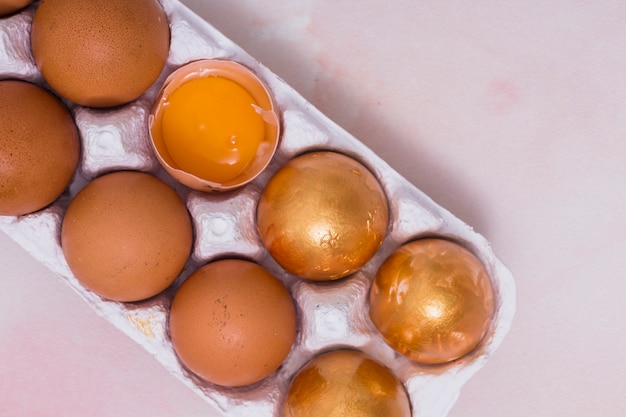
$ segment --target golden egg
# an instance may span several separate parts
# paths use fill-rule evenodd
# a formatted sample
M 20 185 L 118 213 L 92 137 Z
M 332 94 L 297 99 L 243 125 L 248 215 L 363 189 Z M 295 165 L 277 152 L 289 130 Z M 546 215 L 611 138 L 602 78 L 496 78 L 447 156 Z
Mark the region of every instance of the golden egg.
M 282 417 L 341 417 L 348 416 L 371 417 L 391 416 L 398 417 L 411 417 L 409 398 L 402 384 L 388 368 L 361 352 L 353 350 L 338 350 L 317 356 L 303 367 L 295 377 L 290 386 L 283 406 Z
M 389 211 L 385 193 L 375 176 L 359 162 L 343 154 L 327 151 L 304 154 L 291 160 L 272 177 L 261 195 L 257 210 L 257 223 L 260 236 L 271 256 L 288 272 L 311 280 L 322 281 L 338 279 L 359 270 L 376 252 L 382 243 L 388 227 Z
M 474 349 L 484 337 L 488 330 L 494 313 L 494 292 L 489 276 L 484 266 L 477 257 L 460 245 L 443 239 L 420 239 L 404 245 L 386 259 L 378 271 L 370 289 L 370 318 L 386 342 L 396 351 L 414 361 L 430 364 L 445 363 L 460 358 Z

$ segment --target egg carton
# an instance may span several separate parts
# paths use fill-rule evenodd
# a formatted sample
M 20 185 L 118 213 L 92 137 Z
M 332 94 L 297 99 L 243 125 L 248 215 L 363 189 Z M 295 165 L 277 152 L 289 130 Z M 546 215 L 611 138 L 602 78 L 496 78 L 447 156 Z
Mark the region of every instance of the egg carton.
M 91 109 L 66 102 L 75 119 L 82 140 L 82 161 L 67 191 L 47 208 L 26 216 L 0 216 L 0 228 L 42 263 L 55 272 L 99 314 L 140 344 L 176 377 L 220 411 L 222 415 L 246 417 L 278 416 L 283 399 L 292 378 L 303 365 L 321 352 L 347 347 L 363 351 L 391 369 L 403 384 L 410 398 L 413 417 L 445 417 L 453 406 L 463 385 L 487 362 L 506 336 L 515 313 L 515 285 L 511 273 L 496 256 L 486 239 L 411 184 L 363 144 L 329 119 L 276 75 L 177 0 L 161 0 L 171 27 L 171 49 L 165 68 L 158 81 L 136 101 L 116 109 Z M 282 124 L 281 140 L 273 161 L 261 175 L 244 187 L 228 193 L 204 193 L 186 188 L 169 177 L 157 162 L 149 142 L 148 116 L 159 89 L 167 76 L 185 63 L 206 58 L 229 59 L 248 66 L 266 83 L 276 100 Z M 161 294 L 143 302 L 123 303 L 105 300 L 83 288 L 70 271 L 60 245 L 60 227 L 64 213 L 73 196 L 88 182 L 99 175 L 116 170 L 138 170 L 152 173 L 173 187 L 184 200 L 193 219 L 195 238 L 193 252 L 184 270 L 174 284 Z M 349 277 L 322 285 L 290 275 L 274 262 L 262 245 L 255 226 L 256 205 L 264 186 L 275 172 L 292 157 L 309 150 L 335 150 L 351 156 L 368 167 L 379 180 L 388 198 L 390 214 L 388 233 L 379 251 L 362 269 Z M 168 310 L 175 291 L 189 274 L 212 260 L 232 256 L 255 260 L 282 280 L 293 296 L 298 311 L 298 333 L 292 350 L 280 368 L 266 379 L 246 387 L 228 388 L 206 382 L 187 370 L 177 358 L 168 335 L 167 322 Z M 380 337 L 368 317 L 368 293 L 371 281 L 383 260 L 402 244 L 422 236 L 440 236 L 459 242 L 472 251 L 486 266 L 494 287 L 496 306 L 491 328 L 476 350 L 446 365 L 425 365 L 413 362 L 393 351 Z M 30 53 L 29 32 L 35 5 L 0 21 L 0 79 L 15 78 L 45 85 Z

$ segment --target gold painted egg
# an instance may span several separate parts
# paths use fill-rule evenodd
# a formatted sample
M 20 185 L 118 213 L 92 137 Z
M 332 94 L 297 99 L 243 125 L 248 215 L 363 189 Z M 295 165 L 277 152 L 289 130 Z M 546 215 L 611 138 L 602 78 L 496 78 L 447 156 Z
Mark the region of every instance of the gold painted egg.
M 405 244 L 385 260 L 379 269 L 370 289 L 370 318 L 384 339 L 393 349 L 414 361 L 430 364 L 446 363 L 459 358 L 473 350 L 480 342 L 488 331 L 494 312 L 494 293 L 488 273 L 479 259 L 461 245 L 442 239 L 422 239 Z
M 342 278 L 360 269 L 378 250 L 386 234 L 389 220 L 389 210 L 384 190 L 376 178 L 364 165 L 352 158 L 336 152 L 323 151 L 304 154 L 291 160 L 272 177 L 261 195 L 257 210 L 257 224 L 261 239 L 272 257 L 288 272 L 310 280 L 324 281 Z
M 402 384 L 388 368 L 361 352 L 354 350 L 339 350 L 323 354 L 313 359 L 300 370 L 290 385 L 283 407 L 282 417 L 341 417 L 348 416 L 371 417 L 391 416 L 398 417 L 411 417 L 411 411 L 408 396 Z

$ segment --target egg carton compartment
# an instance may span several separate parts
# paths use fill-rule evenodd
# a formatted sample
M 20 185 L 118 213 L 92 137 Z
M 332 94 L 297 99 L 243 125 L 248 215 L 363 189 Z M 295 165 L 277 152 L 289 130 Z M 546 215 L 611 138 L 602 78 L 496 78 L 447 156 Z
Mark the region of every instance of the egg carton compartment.
M 93 309 L 142 346 L 187 386 L 229 417 L 278 416 L 286 390 L 295 373 L 307 362 L 319 353 L 347 346 L 363 351 L 391 369 L 404 385 L 410 397 L 413 416 L 444 417 L 454 404 L 462 386 L 485 364 L 507 334 L 515 312 L 515 287 L 512 275 L 498 259 L 486 239 L 436 203 L 395 171 L 368 148 L 325 116 L 276 75 L 176 0 L 161 0 L 169 20 L 171 32 L 170 55 L 159 80 L 138 100 L 119 108 L 101 110 L 82 107 L 66 101 L 79 128 L 82 144 L 82 160 L 68 191 L 48 207 L 30 215 L 0 217 L 0 228 L 41 262 L 61 276 Z M 160 87 L 171 72 L 187 62 L 206 58 L 230 59 L 249 67 L 267 84 L 276 101 L 282 124 L 281 142 L 272 162 L 260 176 L 243 188 L 223 193 L 204 193 L 190 190 L 172 179 L 159 165 L 150 146 L 147 119 Z M 60 244 L 60 228 L 64 213 L 73 196 L 94 177 L 116 170 L 138 170 L 152 173 L 173 187 L 184 200 L 193 219 L 195 238 L 193 252 L 182 274 L 170 288 L 146 301 L 130 303 L 108 301 L 84 289 L 72 274 L 65 260 Z M 390 206 L 390 222 L 387 235 L 377 254 L 358 272 L 337 281 L 323 283 L 307 281 L 287 273 L 271 258 L 261 243 L 255 224 L 257 202 L 266 183 L 281 166 L 295 156 L 309 150 L 334 150 L 349 155 L 369 168 L 382 184 Z M 230 257 L 251 259 L 268 269 L 287 286 L 297 306 L 298 330 L 295 344 L 281 367 L 266 379 L 247 387 L 227 388 L 206 382 L 187 370 L 177 358 L 168 335 L 168 310 L 175 291 L 190 273 L 210 261 Z M 486 266 L 495 291 L 496 308 L 490 331 L 476 350 L 460 359 L 444 365 L 424 365 L 413 362 L 394 352 L 380 337 L 368 317 L 368 291 L 376 271 L 387 256 L 405 242 L 424 236 L 440 236 L 459 242 L 472 251 Z M 37 70 L 29 49 L 29 30 L 36 3 L 15 15 L 0 19 L 0 79 L 15 78 L 46 85 Z

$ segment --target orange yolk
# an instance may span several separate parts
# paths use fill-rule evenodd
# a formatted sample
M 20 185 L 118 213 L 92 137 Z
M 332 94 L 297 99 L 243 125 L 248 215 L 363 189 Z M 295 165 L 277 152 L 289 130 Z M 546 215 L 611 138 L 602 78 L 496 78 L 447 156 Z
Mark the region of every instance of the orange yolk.
M 215 182 L 225 182 L 233 179 L 240 175 L 256 156 L 257 150 L 265 135 L 265 126 L 260 110 L 254 98 L 239 84 L 223 77 L 211 76 L 191 80 L 181 85 L 169 97 L 162 117 L 162 134 L 167 151 L 178 168 L 203 179 Z

